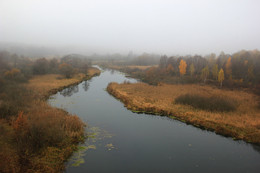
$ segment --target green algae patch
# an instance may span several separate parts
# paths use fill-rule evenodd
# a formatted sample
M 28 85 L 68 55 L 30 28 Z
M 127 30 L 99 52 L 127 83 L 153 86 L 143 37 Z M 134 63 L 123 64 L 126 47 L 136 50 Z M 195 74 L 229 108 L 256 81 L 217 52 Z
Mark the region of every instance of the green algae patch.
M 94 145 L 81 145 L 83 146 L 78 146 L 78 149 L 74 154 L 70 160 L 71 164 L 70 165 L 74 167 L 80 166 L 81 164 L 85 163 L 84 156 L 86 155 L 86 151 L 91 149 L 94 150 L 96 149 L 96 146 Z
M 76 161 L 74 162 L 76 163 L 74 163 L 70 166 L 77 167 L 82 164 L 85 163 L 85 160 L 82 158 L 80 159 Z
M 97 146 L 102 147 L 102 145 L 100 145 L 104 139 L 108 139 L 113 137 L 114 135 L 105 130 L 98 127 L 91 127 L 87 129 L 87 138 L 85 142 L 85 144 L 83 144 L 77 147 L 77 150 L 70 159 L 69 162 L 69 166 L 77 167 L 81 165 L 82 164 L 86 164 L 84 159 L 88 152 L 88 151 L 97 149 Z M 117 148 L 111 143 L 104 145 L 103 143 L 103 148 L 104 146 L 108 151 L 112 150 Z
M 86 147 L 88 151 L 88 149 L 94 149 L 95 151 L 96 147 L 95 145 L 90 145 Z
M 108 151 L 110 151 L 114 149 L 116 149 L 116 147 L 111 143 L 109 144 L 108 144 L 104 147 L 106 147 Z
M 88 138 L 89 142 L 93 142 L 94 143 L 100 140 L 102 140 L 108 138 L 112 138 L 114 135 L 105 130 L 102 129 L 98 127 L 92 127 L 87 130 Z

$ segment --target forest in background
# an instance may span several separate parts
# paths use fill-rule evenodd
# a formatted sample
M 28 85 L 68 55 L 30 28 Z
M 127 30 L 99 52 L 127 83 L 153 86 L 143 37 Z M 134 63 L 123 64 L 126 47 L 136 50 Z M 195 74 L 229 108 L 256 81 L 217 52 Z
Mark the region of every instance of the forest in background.
M 176 56 L 167 57 L 165 54 L 159 58 L 156 58 L 148 54 L 144 54 L 128 61 L 116 61 L 110 60 L 100 65 L 119 69 L 150 84 L 157 84 L 161 82 L 172 84 L 180 83 L 199 83 L 212 84 L 220 86 L 232 88 L 237 87 L 247 87 L 259 89 L 260 79 L 260 51 L 256 50 L 249 51 L 244 50 L 231 54 L 226 54 L 222 52 L 217 56 L 213 53 L 209 55 L 203 56 L 198 55 Z M 148 68 L 140 68 L 137 66 L 152 66 Z

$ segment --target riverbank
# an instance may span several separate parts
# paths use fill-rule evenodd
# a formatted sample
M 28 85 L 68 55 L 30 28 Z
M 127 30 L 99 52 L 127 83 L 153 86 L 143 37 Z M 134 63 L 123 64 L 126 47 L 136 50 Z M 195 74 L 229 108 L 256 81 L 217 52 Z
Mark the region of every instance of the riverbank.
M 101 71 L 97 68 L 93 67 L 88 68 L 88 73 L 87 75 L 82 73 L 75 74 L 72 78 L 64 78 L 62 75 L 56 74 L 40 75 L 36 76 L 29 80 L 29 83 L 26 84 L 26 88 L 30 89 L 30 90 L 34 91 L 37 98 L 46 99 L 48 99 L 50 95 L 54 94 L 70 86 L 76 85 L 83 81 L 84 80 L 88 80 L 95 76 L 96 76 L 100 75 Z
M 28 103 L 19 114 L 18 117 L 14 117 L 9 121 L 2 119 L 0 121 L 0 130 L 1 128 L 0 141 L 1 146 L 0 155 L 0 172 L 60 172 L 65 169 L 64 163 L 77 148 L 77 144 L 82 141 L 84 141 L 86 124 L 79 118 L 75 115 L 71 115 L 66 111 L 56 108 L 51 107 L 46 101 L 49 96 L 69 86 L 77 84 L 100 74 L 100 70 L 92 67 L 88 71 L 88 75 L 82 74 L 77 74 L 69 79 L 64 78 L 60 75 L 56 74 L 51 74 L 35 76 L 26 83 L 24 87 L 29 93 L 28 97 L 23 101 Z
M 257 98 L 254 94 L 243 91 L 236 91 L 226 90 L 210 87 L 212 86 L 190 85 L 171 85 L 163 84 L 159 86 L 153 86 L 143 83 L 130 84 L 126 83 L 120 84 L 114 83 L 110 83 L 107 88 L 107 91 L 112 95 L 122 101 L 126 107 L 134 112 L 164 115 L 174 119 L 177 119 L 186 123 L 191 124 L 197 127 L 209 130 L 225 136 L 233 137 L 233 139 L 239 139 L 253 143 L 260 144 L 260 111 L 259 111 Z M 175 99 L 182 95 L 189 94 L 189 93 L 209 96 L 214 95 L 222 96 L 224 98 L 229 98 L 236 101 L 236 110 L 229 112 L 215 112 L 198 109 L 188 105 L 176 104 Z

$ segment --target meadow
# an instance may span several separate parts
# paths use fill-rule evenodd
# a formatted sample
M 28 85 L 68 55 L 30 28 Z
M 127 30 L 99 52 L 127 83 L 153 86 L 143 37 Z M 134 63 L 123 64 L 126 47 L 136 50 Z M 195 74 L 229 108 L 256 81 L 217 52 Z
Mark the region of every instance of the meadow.
M 260 144 L 260 114 L 257 95 L 245 89 L 243 90 L 238 90 L 222 89 L 214 86 L 194 84 L 174 84 L 176 85 L 160 83 L 158 86 L 149 85 L 144 83 L 137 83 L 131 84 L 126 82 L 121 84 L 115 83 L 110 83 L 107 88 L 108 92 L 123 102 L 127 108 L 134 112 L 141 113 L 143 112 L 153 114 L 158 114 L 182 121 L 204 129 L 210 130 L 222 135 L 233 137 L 233 139 L 241 139 L 250 142 Z M 207 104 L 212 106 L 206 106 L 206 108 L 192 105 L 197 102 L 203 102 L 202 105 Z M 232 105 L 232 109 L 225 110 L 220 108 L 223 107 Z M 190 103 L 184 102 L 180 102 L 180 97 L 185 100 L 189 99 Z

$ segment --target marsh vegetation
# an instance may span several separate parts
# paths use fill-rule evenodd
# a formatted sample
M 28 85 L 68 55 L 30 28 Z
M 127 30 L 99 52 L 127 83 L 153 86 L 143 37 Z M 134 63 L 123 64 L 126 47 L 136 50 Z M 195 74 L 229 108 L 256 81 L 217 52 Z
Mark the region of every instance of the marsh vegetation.
M 100 73 L 98 69 L 90 67 L 89 63 L 84 66 L 75 66 L 73 62 L 81 61 L 80 65 L 84 64 L 81 60 L 76 58 L 68 62 L 65 57 L 59 60 L 55 59 L 48 60 L 44 58 L 33 60 L 5 52 L 0 52 L 0 64 L 1 68 L 0 75 L 0 127 L 1 131 L 0 138 L 0 172 L 58 172 L 64 170 L 64 163 L 76 148 L 79 142 L 84 141 L 85 135 L 85 124 L 75 115 L 71 115 L 63 110 L 52 107 L 46 103 L 46 99 L 52 94 L 65 87 L 76 84 Z M 64 64 L 65 62 L 73 67 L 72 76 L 68 76 L 59 70 L 59 64 Z
M 225 96 L 212 95 L 209 97 L 200 95 L 192 94 L 184 94 L 186 95 L 181 95 L 174 100 L 175 103 L 178 104 L 189 105 L 195 108 L 216 112 L 227 112 L 236 110 L 237 106 L 236 101 L 232 99 L 224 97 Z
M 238 90 L 230 90 L 218 88 L 210 86 L 194 84 L 174 84 L 161 84 L 157 86 L 141 83 L 132 84 L 126 83 L 119 84 L 117 83 L 110 83 L 107 88 L 108 92 L 123 102 L 127 108 L 134 111 L 143 112 L 168 116 L 172 118 L 176 118 L 182 121 L 211 130 L 215 131 L 220 134 L 227 136 L 231 136 L 237 139 L 242 139 L 249 142 L 260 143 L 260 131 L 259 127 L 260 121 L 260 112 L 258 106 L 258 98 L 255 94 L 237 89 Z

